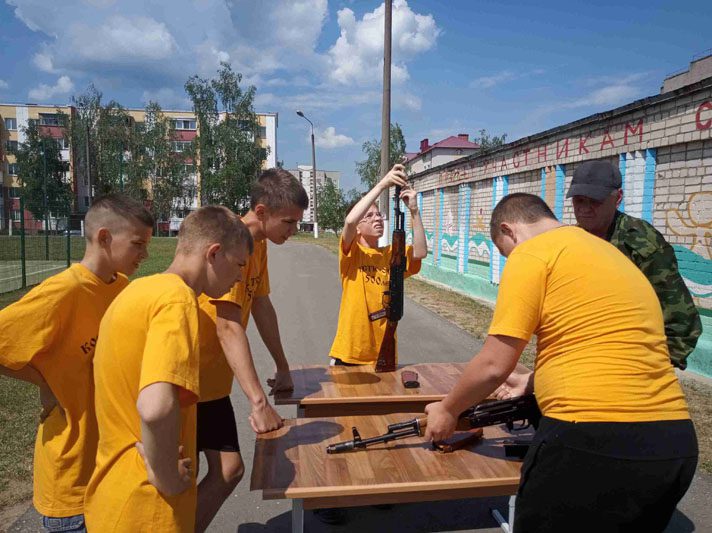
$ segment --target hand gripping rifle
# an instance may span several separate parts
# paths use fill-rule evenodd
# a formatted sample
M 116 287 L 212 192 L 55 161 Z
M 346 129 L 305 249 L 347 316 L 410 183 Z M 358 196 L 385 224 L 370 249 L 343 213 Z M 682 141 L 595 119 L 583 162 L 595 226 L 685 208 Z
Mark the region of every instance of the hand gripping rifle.
M 404 297 L 404 275 L 406 268 L 405 242 L 406 238 L 404 226 L 405 217 L 403 212 L 400 208 L 400 201 L 401 187 L 396 185 L 393 200 L 394 204 L 394 214 L 388 290 L 384 292 L 383 299 L 384 310 L 372 314 L 372 320 L 385 317 L 387 321 L 385 333 L 380 347 L 375 372 L 392 372 L 396 370 L 396 340 L 395 335 L 398 322 L 403 317 Z
M 501 424 L 505 424 L 510 431 L 526 429 L 530 426 L 537 426 L 541 415 L 533 393 L 521 396 L 506 400 L 487 402 L 471 407 L 460 415 L 460 420 L 465 422 L 471 429 Z M 372 438 L 362 439 L 356 427 L 352 428 L 354 440 L 333 444 L 327 446 L 327 453 L 332 454 L 367 448 L 379 443 L 384 443 L 410 437 L 423 436 L 427 423 L 427 417 L 422 417 L 399 423 L 389 425 L 387 433 Z M 515 422 L 521 422 L 518 426 L 514 426 Z

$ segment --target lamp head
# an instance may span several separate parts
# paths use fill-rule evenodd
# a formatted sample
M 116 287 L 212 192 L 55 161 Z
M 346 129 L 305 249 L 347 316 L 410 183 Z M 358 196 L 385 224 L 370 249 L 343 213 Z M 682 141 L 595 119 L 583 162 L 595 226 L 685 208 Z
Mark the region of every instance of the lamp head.
M 301 110 L 297 110 L 296 112 L 298 116 L 303 117 L 304 119 L 304 115 L 302 111 Z

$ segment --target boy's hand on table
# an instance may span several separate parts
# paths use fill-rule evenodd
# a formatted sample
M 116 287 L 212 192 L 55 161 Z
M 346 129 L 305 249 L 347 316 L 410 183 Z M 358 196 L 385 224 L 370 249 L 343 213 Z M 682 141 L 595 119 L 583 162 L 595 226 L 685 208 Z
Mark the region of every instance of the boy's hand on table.
M 439 442 L 451 437 L 456 428 L 458 420 L 458 416 L 453 416 L 445 407 L 441 401 L 428 404 L 425 408 L 425 412 L 427 415 L 427 422 L 425 434 L 425 438 L 434 442 Z
M 255 433 L 264 433 L 281 428 L 284 424 L 283 420 L 273 407 L 267 401 L 263 404 L 253 406 L 251 414 L 249 416 L 249 421 Z
M 168 480 L 158 480 L 154 472 L 146 458 L 144 448 L 142 442 L 137 442 L 135 446 L 144 463 L 147 473 L 147 479 L 159 492 L 165 496 L 174 496 L 179 494 L 190 488 L 193 483 L 192 464 L 192 460 L 183 456 L 184 449 L 182 445 L 178 448 L 179 456 L 175 478 Z
M 275 392 L 285 392 L 294 390 L 294 386 L 289 369 L 284 371 L 277 371 L 274 378 L 267 378 L 267 384 L 271 389 L 269 394 L 273 396 Z

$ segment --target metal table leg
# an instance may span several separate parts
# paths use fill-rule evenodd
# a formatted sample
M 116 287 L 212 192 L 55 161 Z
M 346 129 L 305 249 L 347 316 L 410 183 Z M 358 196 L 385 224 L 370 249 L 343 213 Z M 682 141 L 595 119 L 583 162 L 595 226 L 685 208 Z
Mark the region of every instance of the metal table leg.
M 292 499 L 292 533 L 303 533 L 304 529 L 304 518 L 303 499 Z
M 500 512 L 496 509 L 491 509 L 491 513 L 493 517 L 504 532 L 505 533 L 514 533 L 514 522 L 516 502 L 516 496 L 512 495 L 514 496 L 510 496 L 509 502 L 509 506 L 508 521 L 504 519 Z

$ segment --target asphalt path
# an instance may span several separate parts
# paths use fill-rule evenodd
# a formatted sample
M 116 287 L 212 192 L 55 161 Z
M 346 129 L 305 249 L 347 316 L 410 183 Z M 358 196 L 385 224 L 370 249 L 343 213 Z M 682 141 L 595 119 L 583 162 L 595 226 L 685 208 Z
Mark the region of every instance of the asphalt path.
M 269 246 L 271 297 L 278 314 L 282 340 L 289 360 L 294 364 L 327 364 L 329 350 L 336 329 L 340 297 L 340 290 L 336 256 L 321 247 L 299 243 L 287 243 L 281 246 Z M 506 516 L 508 497 L 397 505 L 388 510 L 366 507 L 348 509 L 348 523 L 341 526 L 327 526 L 316 519 L 311 511 L 305 511 L 305 531 L 321 533 L 327 531 L 360 533 L 364 531 L 405 532 L 415 531 L 432 532 L 459 531 L 500 532 L 490 515 L 489 508 L 497 508 Z M 250 407 L 236 384 L 232 395 L 246 472 L 245 477 L 217 515 L 209 530 L 216 533 L 287 532 L 291 530 L 291 500 L 262 501 L 261 492 L 249 492 L 249 482 L 255 438 L 247 420 Z M 404 317 L 399 326 L 399 358 L 401 362 L 464 362 L 469 360 L 482 343 L 459 328 L 406 298 Z M 712 531 L 712 475 L 698 474 L 666 532 L 679 533 L 698 531 Z M 258 372 L 264 382 L 274 371 L 273 363 L 252 323 L 248 332 Z M 30 507 L 9 530 L 26 532 L 37 531 L 37 515 Z M 295 417 L 295 407 L 279 407 L 279 413 L 286 418 Z M 200 466 L 203 473 L 206 466 L 204 461 Z

